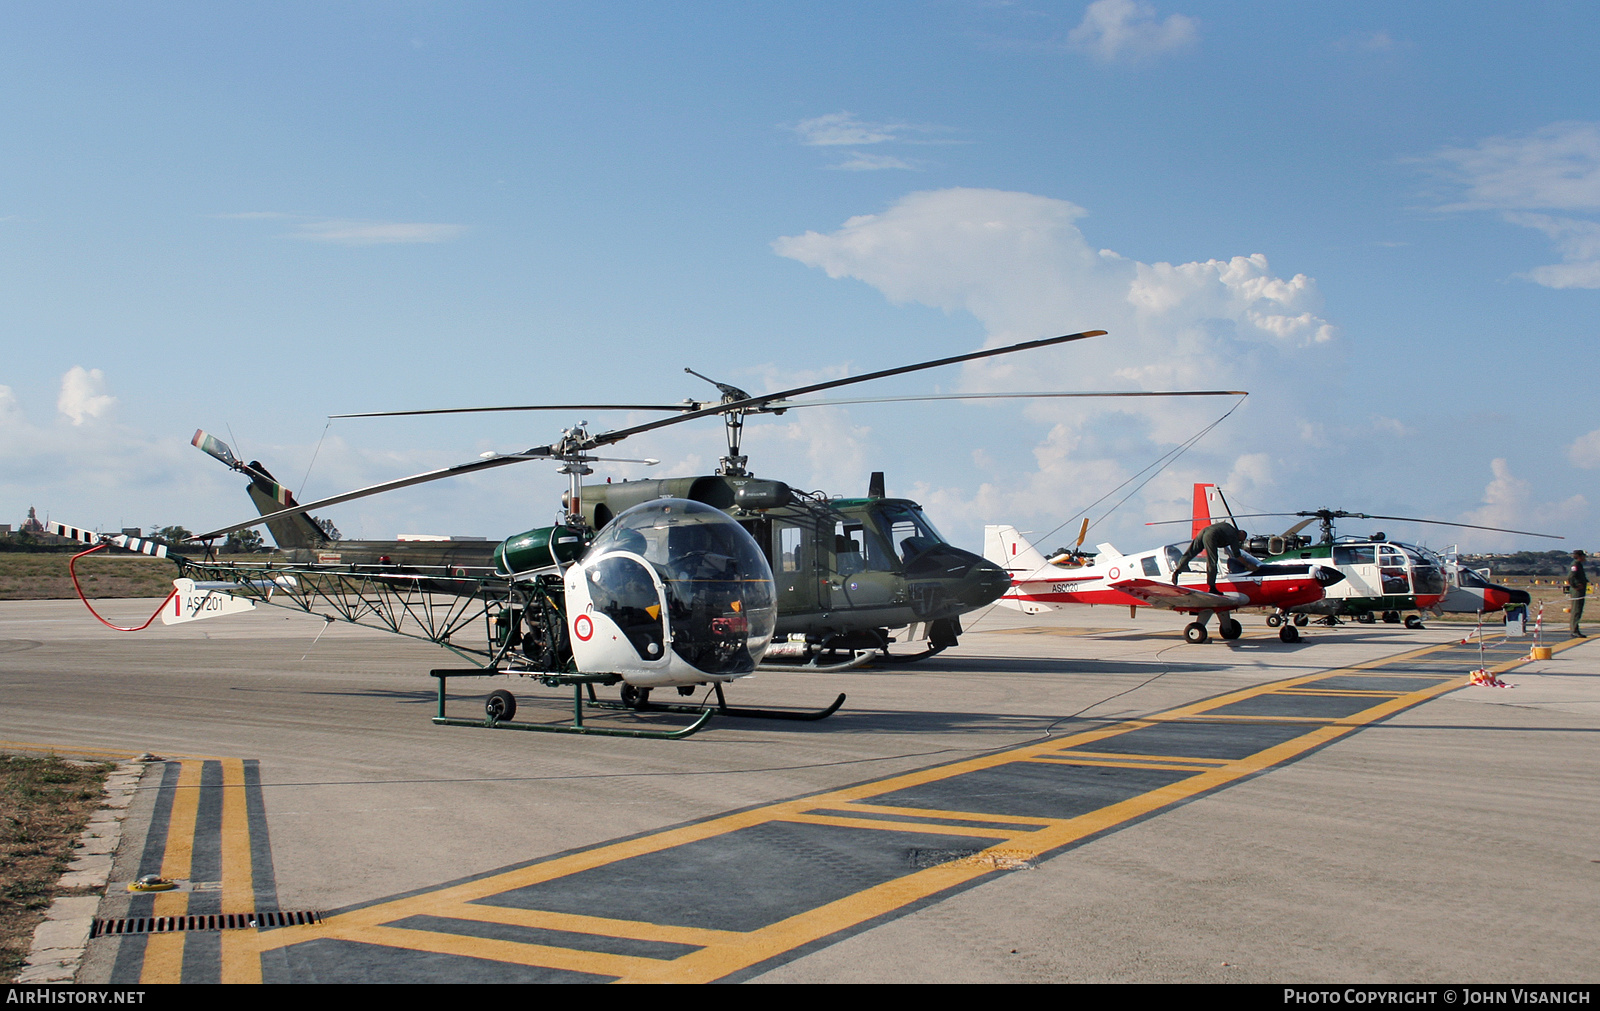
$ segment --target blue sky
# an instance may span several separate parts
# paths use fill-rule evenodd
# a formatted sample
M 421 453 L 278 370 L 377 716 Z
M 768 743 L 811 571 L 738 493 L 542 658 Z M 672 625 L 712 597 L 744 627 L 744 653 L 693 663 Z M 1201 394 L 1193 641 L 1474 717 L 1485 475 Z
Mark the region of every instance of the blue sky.
M 1600 416 L 1592 393 L 1600 290 L 1600 121 L 1596 18 L 1586 5 L 1304 5 L 1102 0 L 1093 4 L 0 4 L 0 303 L 0 522 L 18 522 L 29 506 L 81 525 L 222 525 L 250 512 L 234 477 L 186 444 L 196 426 L 218 434 L 309 497 L 550 440 L 574 416 L 325 422 L 342 411 L 623 399 L 668 402 L 709 392 L 684 366 L 760 391 L 1078 329 L 1112 331 L 1088 346 L 875 385 L 869 392 L 1211 387 L 1250 389 L 1247 403 L 1092 532 L 1130 551 L 1153 540 L 1143 522 L 1183 515 L 1192 480 L 1220 481 L 1237 508 L 1265 511 L 1326 507 L 1559 532 L 1567 543 L 1387 525 L 1391 534 L 1477 549 L 1588 546 L 1600 541 Z M 836 494 L 860 493 L 871 470 L 888 471 L 890 493 L 918 498 L 949 537 L 975 548 L 984 523 L 1010 522 L 1041 536 L 1227 410 L 1222 402 L 1158 406 L 941 404 L 816 409 L 750 425 L 745 443 L 756 472 Z M 346 535 L 446 532 L 500 536 L 549 521 L 561 480 L 535 463 L 330 509 Z M 660 475 L 714 467 L 720 426 L 702 424 L 636 440 L 620 455 L 661 457 Z M 622 427 L 628 417 L 590 415 L 592 428 Z

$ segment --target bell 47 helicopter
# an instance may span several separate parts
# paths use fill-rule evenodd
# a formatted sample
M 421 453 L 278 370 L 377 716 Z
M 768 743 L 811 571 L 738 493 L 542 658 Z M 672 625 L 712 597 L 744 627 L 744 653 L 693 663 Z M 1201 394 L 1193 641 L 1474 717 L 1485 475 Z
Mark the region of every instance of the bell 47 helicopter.
M 792 400 L 805 394 L 899 374 L 1082 340 L 1105 332 L 1088 331 L 945 358 L 759 396 L 722 385 L 720 402 L 667 405 L 566 405 L 385 413 L 423 414 L 521 410 L 663 410 L 676 416 L 595 434 L 580 422 L 554 442 L 511 454 L 496 454 L 306 503 L 295 502 L 259 464 L 239 465 L 226 447 L 195 437 L 202 449 L 248 476 L 260 516 L 190 537 L 206 546 L 229 533 L 265 524 L 274 533 L 296 530 L 310 511 L 405 487 L 532 460 L 556 461 L 569 480 L 561 522 L 510 537 L 493 548 L 493 567 L 463 564 L 463 558 L 392 557 L 397 542 L 372 542 L 336 562 L 199 560 L 177 555 L 180 588 L 162 604 L 186 621 L 262 602 L 431 641 L 476 664 L 470 669 L 439 670 L 439 724 L 677 738 L 697 731 L 713 713 L 795 719 L 825 718 L 845 700 L 842 694 L 825 710 L 802 713 L 728 708 L 721 685 L 753 672 L 777 634 L 801 638 L 799 654 L 839 643 L 883 646 L 885 629 L 903 623 L 927 623 L 931 653 L 955 641 L 958 615 L 993 601 L 1009 584 L 1000 569 L 943 541 L 912 501 L 885 498 L 878 480 L 865 500 L 830 500 L 748 475 L 737 442 L 746 415 L 847 401 Z M 583 486 L 600 449 L 645 432 L 705 417 L 723 417 L 729 434 L 729 454 L 714 477 Z M 511 673 L 574 691 L 571 725 L 512 723 L 517 699 L 504 689 L 487 697 L 485 721 L 445 717 L 448 677 Z M 669 732 L 584 726 L 584 704 L 617 707 L 596 699 L 595 687 L 620 684 L 623 707 L 698 714 L 692 726 Z M 649 692 L 670 687 L 685 697 L 703 686 L 716 692 L 715 707 L 651 704 Z M 1142 392 L 1115 394 L 1036 394 L 1032 396 L 1165 396 Z M 101 548 L 127 539 L 83 534 Z M 889 399 L 983 399 L 988 394 Z M 1196 391 L 1178 395 L 1211 395 L 1235 391 Z
M 1423 519 L 1322 509 L 1292 513 L 1240 514 L 1239 519 L 1276 516 L 1305 517 L 1281 534 L 1252 537 L 1246 547 L 1274 564 L 1305 563 L 1342 574 L 1343 580 L 1330 586 L 1325 599 L 1281 608 L 1267 619 L 1269 625 L 1308 623 L 1315 616 L 1321 624 L 1336 625 L 1341 617 L 1351 617 L 1359 623 L 1404 623 L 1407 628 L 1423 628 L 1421 613 L 1401 615 L 1406 611 L 1439 610 L 1450 589 L 1446 563 L 1425 548 L 1393 540 L 1380 531 L 1366 537 L 1336 536 L 1334 520 L 1349 518 L 1419 523 L 1559 539 L 1557 535 Z M 1230 521 L 1234 518 L 1219 490 L 1212 485 L 1196 485 L 1196 510 L 1212 496 L 1202 498 L 1200 489 L 1212 489 Z M 1321 536 L 1316 543 L 1299 532 L 1314 522 L 1320 523 Z
M 1219 614 L 1219 632 L 1224 639 L 1238 639 L 1243 626 L 1228 613 L 1241 607 L 1294 607 L 1322 599 L 1327 588 L 1343 579 L 1338 572 L 1302 563 L 1263 564 L 1230 552 L 1212 593 L 1203 570 L 1173 577 L 1188 543 L 1178 543 L 1126 556 L 1109 543 L 1098 544 L 1092 559 L 1079 553 L 1088 525 L 1085 518 L 1075 548 L 1048 560 L 1011 526 L 986 526 L 985 556 L 1006 568 L 1013 584 L 999 602 L 1027 613 L 1038 613 L 1070 604 L 1106 604 L 1156 607 L 1198 616 L 1184 628 L 1186 642 L 1199 644 L 1208 641 L 1207 623 L 1213 614 Z M 1284 625 L 1278 634 L 1285 643 L 1300 641 L 1294 625 Z M 1195 535 L 1207 525 L 1196 521 Z

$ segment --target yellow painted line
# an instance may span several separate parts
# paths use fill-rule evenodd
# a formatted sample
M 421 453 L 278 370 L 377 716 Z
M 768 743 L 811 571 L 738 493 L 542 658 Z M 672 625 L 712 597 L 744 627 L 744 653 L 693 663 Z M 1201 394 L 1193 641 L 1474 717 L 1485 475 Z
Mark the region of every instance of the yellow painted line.
M 598 952 L 584 951 L 496 939 L 390 927 L 369 927 L 359 930 L 324 930 L 317 936 L 375 944 L 404 949 L 610 976 L 623 977 L 649 971 L 660 960 Z
M 700 946 L 723 943 L 735 943 L 745 935 L 740 932 L 674 925 L 666 925 L 512 907 L 457 903 L 439 907 L 432 914 L 451 918 L 593 935 Z
M 160 874 L 164 879 L 181 880 L 189 878 L 197 816 L 202 767 L 202 761 L 182 761 L 168 823 L 166 843 Z M 148 984 L 181 983 L 185 932 L 151 934 L 147 939 L 139 982 Z M 152 916 L 182 916 L 188 912 L 188 892 L 170 891 L 154 895 Z
M 226 914 L 252 912 L 255 902 L 247 801 L 243 759 L 228 758 L 221 761 L 223 775 L 221 829 L 221 911 Z M 233 930 L 221 932 L 221 983 L 258 983 L 262 980 L 259 956 L 252 935 L 256 931 Z

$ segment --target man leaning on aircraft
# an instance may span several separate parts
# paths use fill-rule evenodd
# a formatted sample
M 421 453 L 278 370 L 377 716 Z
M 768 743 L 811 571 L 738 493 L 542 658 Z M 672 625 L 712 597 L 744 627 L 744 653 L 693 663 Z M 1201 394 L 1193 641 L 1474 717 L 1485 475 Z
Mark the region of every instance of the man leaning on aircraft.
M 1171 582 L 1176 585 L 1181 574 L 1187 571 L 1190 562 L 1204 551 L 1206 557 L 1207 585 L 1209 592 L 1216 593 L 1216 582 L 1219 551 L 1227 547 L 1231 556 L 1252 573 L 1260 568 L 1242 551 L 1246 538 L 1246 533 L 1225 522 L 1219 522 L 1211 525 L 1202 530 L 1187 549 L 1174 569 Z

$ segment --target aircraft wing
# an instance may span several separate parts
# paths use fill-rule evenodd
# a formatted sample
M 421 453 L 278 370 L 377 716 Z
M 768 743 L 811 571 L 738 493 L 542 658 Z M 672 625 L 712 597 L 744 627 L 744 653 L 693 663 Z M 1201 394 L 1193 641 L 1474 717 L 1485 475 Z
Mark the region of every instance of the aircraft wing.
M 1190 587 L 1179 586 L 1162 581 L 1137 578 L 1117 581 L 1106 584 L 1111 588 L 1139 599 L 1149 606 L 1170 609 L 1233 609 L 1248 604 L 1248 598 L 1242 594 L 1232 593 L 1228 594 L 1214 593 Z

